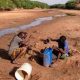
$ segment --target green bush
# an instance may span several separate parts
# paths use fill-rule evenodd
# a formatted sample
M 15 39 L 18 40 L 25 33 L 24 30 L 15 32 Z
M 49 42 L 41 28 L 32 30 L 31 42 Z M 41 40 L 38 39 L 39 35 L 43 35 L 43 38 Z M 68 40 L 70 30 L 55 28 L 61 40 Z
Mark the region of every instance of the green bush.
M 48 8 L 49 6 L 47 4 L 36 1 L 24 0 L 12 0 L 13 2 L 16 6 L 18 8 L 31 9 L 36 8 L 34 7 L 43 8 Z
M 14 4 L 15 4 L 17 8 L 23 8 L 28 9 L 32 9 L 36 7 L 41 8 L 48 8 L 49 6 L 47 4 L 36 1 L 24 0 L 12 0 Z
M 50 8 L 65 8 L 65 4 L 54 4 L 56 5 L 51 5 Z
M 21 8 L 26 7 L 26 5 L 29 0 L 12 0 L 14 4 L 15 4 L 17 8 Z
M 36 1 L 24 0 L 0 0 L 0 10 L 11 10 L 15 8 L 19 8 L 30 9 L 37 8 L 35 7 L 42 8 L 49 8 L 49 6 L 47 4 Z
M 10 0 L 0 0 L 0 10 L 11 10 L 15 8 L 15 4 L 12 4 L 14 3 Z
M 34 5 L 36 5 L 36 7 L 43 8 L 48 8 L 50 7 L 46 4 L 41 2 L 33 1 Z
M 76 5 L 76 1 L 75 0 L 71 0 L 66 3 L 66 8 L 69 9 L 75 9 Z
M 17 8 L 21 8 L 22 7 L 21 2 L 23 1 L 19 0 L 12 0 L 14 4 L 15 4 Z
M 30 0 L 26 1 L 26 3 L 25 8 L 30 9 L 37 8 L 35 7 L 42 8 L 49 8 L 49 6 L 47 4 L 36 1 L 28 1 Z

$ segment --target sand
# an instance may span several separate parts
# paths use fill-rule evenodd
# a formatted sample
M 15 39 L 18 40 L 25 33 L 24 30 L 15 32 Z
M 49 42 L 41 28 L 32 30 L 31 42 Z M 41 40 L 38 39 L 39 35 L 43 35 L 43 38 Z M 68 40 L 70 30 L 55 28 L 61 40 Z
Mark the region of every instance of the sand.
M 40 17 L 49 16 L 55 16 L 57 14 L 61 14 L 65 13 L 69 14 L 68 16 L 62 17 L 57 18 L 51 21 L 44 22 L 44 23 L 33 28 L 31 28 L 27 30 L 24 30 L 28 33 L 28 37 L 30 34 L 31 36 L 28 41 L 29 45 L 31 45 L 37 50 L 35 51 L 39 51 L 49 45 L 45 45 L 41 40 L 41 39 L 45 39 L 49 37 L 53 38 L 57 38 L 61 35 L 66 35 L 69 43 L 69 45 L 71 48 L 78 49 L 79 51 L 80 44 L 79 46 L 80 40 L 80 36 L 79 38 L 80 30 L 80 11 L 74 10 L 66 10 L 54 9 L 52 10 L 18 10 L 7 12 L 0 12 L 0 29 L 2 29 L 14 27 L 19 27 L 19 25 L 27 24 L 31 22 L 33 20 Z M 75 55 L 71 57 L 70 57 L 66 60 L 60 60 L 60 61 L 53 64 L 53 67 L 49 68 L 46 68 L 38 63 L 36 60 L 31 61 L 27 59 L 29 55 L 28 54 L 23 58 L 17 60 L 17 62 L 20 64 L 11 64 L 9 60 L 8 59 L 7 53 L 8 47 L 9 44 L 14 35 L 15 34 L 9 34 L 2 37 L 0 37 L 0 70 L 0 80 L 15 80 L 14 74 L 16 69 L 22 65 L 23 63 L 27 62 L 31 63 L 33 67 L 32 76 L 30 80 L 79 80 L 80 78 L 80 54 L 76 52 L 74 53 Z M 54 45 L 58 45 L 54 42 L 49 42 L 50 46 Z M 74 15 L 70 15 L 71 14 L 76 14 Z
M 53 14 L 51 13 L 50 15 L 47 10 L 16 10 L 14 11 L 4 12 L 0 12 L 0 29 L 6 28 L 11 27 L 9 28 L 13 27 L 17 27 L 17 26 L 29 23 L 33 20 L 40 17 L 44 16 L 48 16 L 56 14 L 58 14 L 58 11 L 57 13 L 55 9 L 54 11 L 56 12 L 53 12 Z

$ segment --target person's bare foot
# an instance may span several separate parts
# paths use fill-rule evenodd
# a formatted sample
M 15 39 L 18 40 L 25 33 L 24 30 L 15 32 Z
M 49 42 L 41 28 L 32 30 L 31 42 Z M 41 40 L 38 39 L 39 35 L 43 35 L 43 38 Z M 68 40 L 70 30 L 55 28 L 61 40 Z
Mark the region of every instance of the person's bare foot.
M 17 64 L 17 62 L 13 60 L 9 61 L 13 64 Z

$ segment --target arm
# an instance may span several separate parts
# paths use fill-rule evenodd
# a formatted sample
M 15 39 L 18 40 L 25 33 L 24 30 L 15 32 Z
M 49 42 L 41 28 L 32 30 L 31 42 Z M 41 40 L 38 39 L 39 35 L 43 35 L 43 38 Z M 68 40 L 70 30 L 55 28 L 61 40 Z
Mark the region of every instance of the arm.
M 57 47 L 52 48 L 58 51 L 63 54 L 65 53 L 65 50 L 62 49 Z
M 59 49 L 60 53 L 65 54 L 65 50 L 61 49 Z
M 50 38 L 51 41 L 56 41 L 57 43 L 59 39 L 54 39 Z

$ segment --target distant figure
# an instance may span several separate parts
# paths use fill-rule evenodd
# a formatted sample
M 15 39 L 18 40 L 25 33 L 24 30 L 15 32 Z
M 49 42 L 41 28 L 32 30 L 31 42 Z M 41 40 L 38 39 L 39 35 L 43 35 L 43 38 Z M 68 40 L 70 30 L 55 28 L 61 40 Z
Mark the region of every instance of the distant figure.
M 17 34 L 12 40 L 10 44 L 9 53 L 11 59 L 11 63 L 14 63 L 12 62 L 16 60 L 15 59 L 20 57 L 25 54 L 26 50 L 26 48 L 25 39 L 27 35 L 26 32 L 21 32 Z
M 56 51 L 58 52 L 57 57 L 57 59 L 62 58 L 66 58 L 64 57 L 69 56 L 68 52 L 69 53 L 68 41 L 67 41 L 65 36 L 60 36 L 60 38 L 58 39 L 52 39 L 51 37 L 51 41 L 55 41 L 58 42 L 58 48 L 56 48 L 52 51 Z M 54 52 L 54 53 L 55 53 L 56 52 Z

